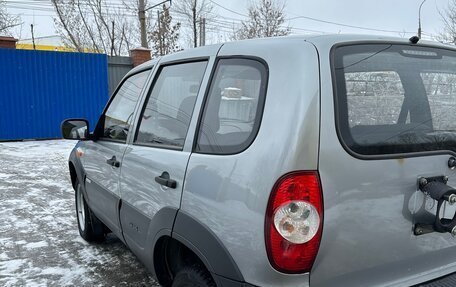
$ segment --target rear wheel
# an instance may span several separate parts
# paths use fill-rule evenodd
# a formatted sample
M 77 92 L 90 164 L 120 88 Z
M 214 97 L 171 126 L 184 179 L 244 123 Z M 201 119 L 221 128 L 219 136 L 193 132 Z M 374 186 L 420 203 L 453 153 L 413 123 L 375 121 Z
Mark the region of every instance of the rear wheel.
M 209 272 L 204 268 L 198 265 L 193 265 L 191 266 L 187 266 L 178 271 L 172 283 L 172 287 L 217 287 L 211 276 Z
M 76 214 L 78 223 L 78 227 L 80 235 L 83 239 L 89 242 L 97 242 L 101 241 L 105 238 L 104 227 L 103 223 L 93 214 L 87 204 L 82 191 L 82 186 L 77 179 L 75 183 L 75 188 Z

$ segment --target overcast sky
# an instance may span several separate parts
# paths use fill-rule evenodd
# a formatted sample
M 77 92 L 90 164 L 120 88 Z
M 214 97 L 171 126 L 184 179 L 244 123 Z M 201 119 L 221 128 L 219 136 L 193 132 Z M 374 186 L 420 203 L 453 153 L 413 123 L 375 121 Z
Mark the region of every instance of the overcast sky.
M 288 24 L 292 29 L 292 34 L 327 33 L 345 33 L 380 34 L 392 36 L 404 36 L 409 37 L 417 32 L 418 24 L 418 10 L 422 0 L 317 0 L 313 1 L 307 0 L 287 0 L 285 12 Z M 54 13 L 50 4 L 50 0 L 6 0 L 9 13 L 14 14 L 22 14 L 22 24 L 21 38 L 30 38 L 30 24 L 35 24 L 35 37 L 56 35 L 53 20 Z M 215 11 L 220 15 L 215 19 L 225 27 L 220 28 L 221 33 L 220 40 L 226 39 L 226 35 L 229 31 L 230 22 L 239 23 L 247 13 L 248 5 L 254 0 L 205 0 L 214 2 Z M 450 0 L 426 0 L 423 6 L 421 15 L 423 34 L 423 38 L 429 38 L 438 34 L 443 29 L 439 10 L 444 11 Z M 109 2 L 119 2 L 122 0 L 105 0 Z M 161 1 L 149 0 L 151 4 Z M 358 26 L 366 29 L 356 28 L 348 26 Z M 337 24 L 326 23 L 324 22 L 332 22 Z

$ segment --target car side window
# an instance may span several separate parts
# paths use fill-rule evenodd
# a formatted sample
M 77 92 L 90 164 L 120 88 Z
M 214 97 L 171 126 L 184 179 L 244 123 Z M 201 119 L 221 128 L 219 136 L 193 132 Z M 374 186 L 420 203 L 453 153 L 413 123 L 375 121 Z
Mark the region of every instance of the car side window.
M 101 138 L 102 138 L 125 142 L 132 123 L 134 110 L 139 98 L 142 89 L 151 70 L 147 70 L 133 75 L 126 79 L 118 90 L 106 111 L 103 117 L 102 133 Z
M 182 149 L 186 136 L 192 115 L 197 95 L 200 88 L 207 64 L 207 61 L 198 61 L 164 66 L 160 69 L 157 77 L 143 109 L 135 142 L 135 144 L 156 146 L 174 149 Z
M 232 154 L 241 152 L 247 148 L 253 141 L 258 130 L 262 115 L 263 104 L 265 99 L 267 84 L 267 68 L 262 62 L 251 59 L 232 58 L 228 59 L 219 59 L 207 97 L 199 130 L 197 142 L 195 150 L 202 153 L 219 154 Z

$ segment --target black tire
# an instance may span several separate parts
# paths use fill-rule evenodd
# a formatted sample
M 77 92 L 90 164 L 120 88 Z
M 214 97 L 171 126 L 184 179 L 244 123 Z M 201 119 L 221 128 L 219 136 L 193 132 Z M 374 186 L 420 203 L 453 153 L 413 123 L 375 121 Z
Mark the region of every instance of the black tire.
M 76 178 L 75 187 L 76 218 L 77 216 L 78 227 L 80 236 L 85 240 L 89 242 L 99 242 L 105 239 L 104 225 L 91 211 L 87 204 L 82 191 L 82 187 Z
M 217 287 L 209 272 L 204 268 L 197 265 L 187 266 L 178 271 L 172 283 L 172 287 Z

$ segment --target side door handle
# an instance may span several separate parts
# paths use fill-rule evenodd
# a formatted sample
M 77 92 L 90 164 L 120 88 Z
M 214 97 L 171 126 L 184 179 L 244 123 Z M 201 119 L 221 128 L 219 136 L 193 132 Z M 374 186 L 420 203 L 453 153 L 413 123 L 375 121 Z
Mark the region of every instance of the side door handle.
M 175 189 L 177 185 L 177 183 L 175 180 L 171 179 L 169 173 L 165 171 L 159 176 L 155 177 L 155 181 L 161 185 L 166 186 L 170 188 Z
M 112 156 L 112 158 L 107 160 L 106 159 L 106 163 L 114 167 L 118 167 L 116 168 L 120 167 L 120 163 L 121 162 L 117 161 L 116 156 Z

